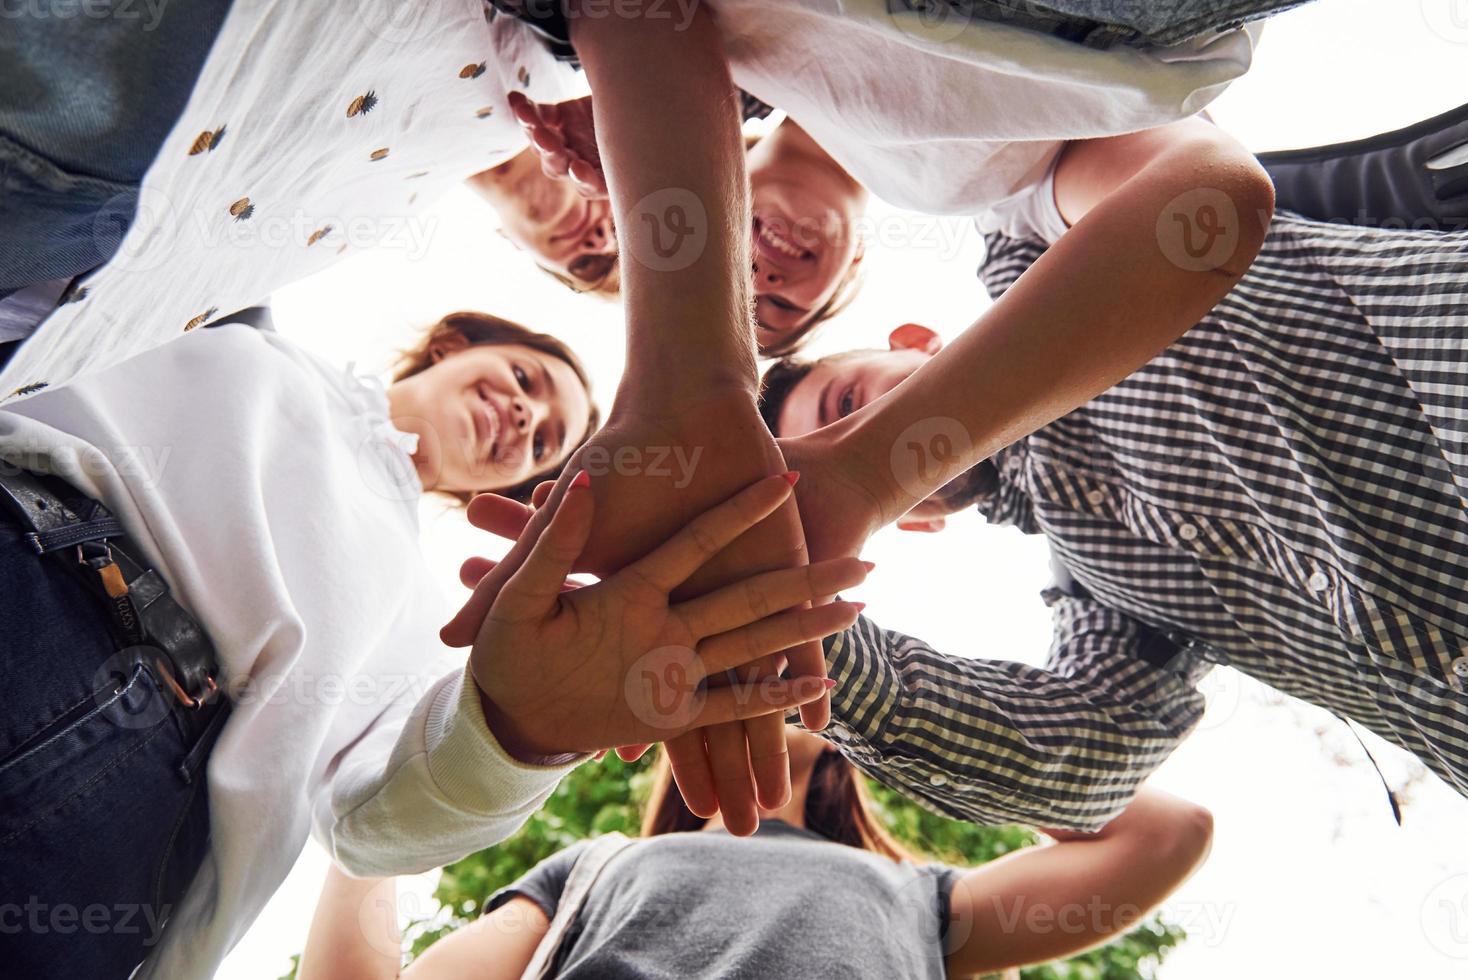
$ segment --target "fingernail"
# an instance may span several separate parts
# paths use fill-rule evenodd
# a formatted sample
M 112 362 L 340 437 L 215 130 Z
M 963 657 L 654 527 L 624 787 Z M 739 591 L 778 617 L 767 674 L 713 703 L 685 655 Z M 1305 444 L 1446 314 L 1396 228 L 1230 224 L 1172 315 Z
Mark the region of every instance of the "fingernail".
M 795 486 L 801 476 L 798 471 L 791 470 L 782 474 L 782 476 L 791 487 Z
M 863 560 L 861 563 L 864 567 L 868 573 L 873 572 L 876 566 L 874 562 L 868 561 Z
M 825 678 L 822 682 L 826 690 L 834 689 L 837 685 L 837 681 L 832 678 Z
M 851 604 L 859 613 L 866 608 L 866 603 L 862 602 L 851 602 Z
M 581 470 L 572 481 L 570 485 L 570 489 L 579 489 L 589 487 L 590 479 L 589 471 Z

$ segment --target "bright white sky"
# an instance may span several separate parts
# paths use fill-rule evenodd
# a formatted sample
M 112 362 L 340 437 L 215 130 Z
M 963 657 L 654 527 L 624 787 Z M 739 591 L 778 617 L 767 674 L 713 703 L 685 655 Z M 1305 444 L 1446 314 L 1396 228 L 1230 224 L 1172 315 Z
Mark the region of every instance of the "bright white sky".
M 1165 908 L 1192 936 L 1161 971 L 1165 980 L 1297 976 L 1447 980 L 1468 974 L 1468 803 L 1429 775 L 1414 781 L 1401 830 L 1392 823 L 1384 793 L 1351 735 L 1331 717 L 1221 668 L 1209 681 L 1210 709 L 1202 727 L 1155 776 L 1156 785 L 1209 806 L 1216 815 L 1216 844 L 1209 863 Z M 1258 151 L 1369 136 L 1468 102 L 1468 0 L 1320 0 L 1276 19 L 1265 33 L 1255 68 L 1210 108 L 1219 123 Z M 275 299 L 280 329 L 327 356 L 378 368 L 423 325 L 456 308 L 484 309 L 561 335 L 587 359 L 603 400 L 612 392 L 623 362 L 620 308 L 564 292 L 495 234 L 493 212 L 467 192 L 456 191 L 427 215 L 422 247 L 381 248 L 283 291 Z M 1040 662 L 1049 641 L 1049 617 L 1037 594 L 1047 580 L 1044 544 L 965 514 L 938 537 L 884 531 L 868 547 L 879 568 L 858 595 L 876 619 L 950 652 Z M 893 326 L 915 320 L 953 337 L 989 302 L 974 276 L 982 245 L 965 221 L 914 216 L 876 205 L 860 297 L 812 346 L 816 353 L 880 344 Z M 219 974 L 225 980 L 273 980 L 302 946 L 326 860 L 314 845 Z M 454 514 L 425 509 L 426 545 L 455 595 L 454 571 L 464 555 L 497 549 Z M 1394 786 L 1406 781 L 1415 764 L 1371 736 L 1368 740 Z M 407 902 L 421 915 L 430 911 L 431 874 L 413 880 Z

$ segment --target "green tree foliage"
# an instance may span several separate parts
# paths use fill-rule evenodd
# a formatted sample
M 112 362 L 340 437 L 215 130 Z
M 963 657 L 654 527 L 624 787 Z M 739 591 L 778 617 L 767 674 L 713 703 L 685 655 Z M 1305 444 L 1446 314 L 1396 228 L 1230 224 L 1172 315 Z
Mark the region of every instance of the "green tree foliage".
M 611 754 L 599 764 L 582 765 L 563 781 L 541 810 L 511 839 L 445 867 L 435 895 L 447 914 L 412 925 L 406 933 L 411 956 L 417 956 L 441 936 L 474 920 L 492 893 L 513 882 L 544 858 L 585 837 L 617 831 L 633 836 L 638 834 L 642 805 L 652 791 L 651 752 L 641 761 L 628 764 Z M 871 781 L 867 782 L 892 834 L 912 849 L 939 861 L 973 867 L 1036 842 L 1036 836 L 1026 828 L 981 826 L 943 818 L 920 807 L 895 792 Z M 1020 971 L 1022 980 L 1151 980 L 1161 959 L 1185 937 L 1183 931 L 1156 915 L 1113 943 L 1070 959 Z M 294 980 L 294 970 L 280 980 Z

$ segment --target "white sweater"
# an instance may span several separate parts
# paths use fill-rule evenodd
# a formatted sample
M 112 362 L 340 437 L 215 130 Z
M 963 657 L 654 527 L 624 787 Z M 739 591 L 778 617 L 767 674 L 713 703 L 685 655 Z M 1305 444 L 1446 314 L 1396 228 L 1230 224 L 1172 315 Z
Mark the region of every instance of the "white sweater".
M 487 729 L 462 653 L 443 648 L 436 635 L 449 613 L 418 548 L 418 484 L 400 432 L 389 424 L 385 394 L 275 336 L 242 325 L 201 330 L 60 391 L 44 393 L 0 414 L 0 457 L 63 476 L 110 507 L 213 639 L 237 702 L 208 763 L 213 848 L 140 976 L 182 980 L 210 976 L 290 870 L 310 830 L 350 872 L 381 875 L 416 872 L 448 862 L 507 837 L 537 809 L 569 767 L 529 768 L 506 756 Z

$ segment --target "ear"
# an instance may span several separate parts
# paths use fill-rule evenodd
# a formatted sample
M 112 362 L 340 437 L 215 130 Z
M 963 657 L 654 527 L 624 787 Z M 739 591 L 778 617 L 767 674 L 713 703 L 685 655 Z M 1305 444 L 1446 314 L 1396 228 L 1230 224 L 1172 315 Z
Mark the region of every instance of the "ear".
M 889 335 L 889 346 L 893 351 L 908 349 L 932 355 L 937 354 L 942 346 L 942 339 L 932 330 L 916 323 L 908 323 L 895 328 Z
M 454 329 L 445 329 L 430 342 L 428 351 L 431 362 L 435 364 L 450 355 L 463 351 L 470 345 L 467 339 L 458 331 Z

